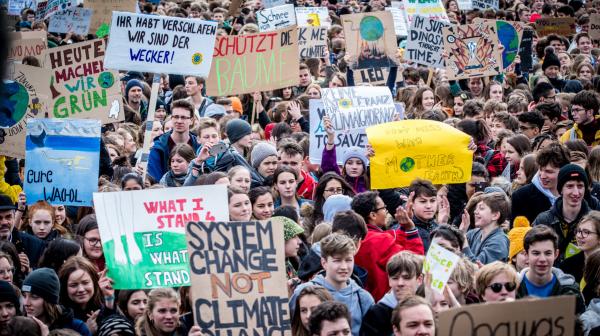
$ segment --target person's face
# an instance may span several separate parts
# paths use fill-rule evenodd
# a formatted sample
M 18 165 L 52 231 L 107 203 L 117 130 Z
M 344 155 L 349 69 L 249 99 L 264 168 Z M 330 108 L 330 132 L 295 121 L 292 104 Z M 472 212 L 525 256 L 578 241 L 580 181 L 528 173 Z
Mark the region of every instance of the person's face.
M 593 225 L 592 221 L 584 221 L 579 224 L 576 232 L 576 236 L 577 246 L 583 251 L 588 253 L 594 251 L 600 247 L 600 243 L 599 234 L 596 230 L 595 224 Z
M 346 161 L 346 162 L 344 166 L 346 174 L 350 177 L 356 178 L 357 177 L 361 176 L 364 172 L 364 166 L 362 160 L 361 160 L 357 158 L 351 158 Z
M 506 129 L 506 127 L 504 124 L 504 123 L 497 119 L 493 119 L 490 126 L 491 133 L 494 140 L 497 140 L 499 132 Z
M 174 154 L 176 155 L 173 155 L 170 161 L 170 165 L 171 169 L 175 175 L 181 175 L 187 173 L 187 171 L 189 164 L 183 157 L 178 154 Z
M 136 181 L 138 180 L 131 178 L 133 179 L 130 179 L 125 182 L 123 190 L 126 191 L 137 190 L 141 190 L 144 188 Z
M 476 207 L 474 211 L 475 226 L 479 228 L 487 227 L 489 225 L 497 221 L 499 217 L 499 213 L 494 213 L 490 208 L 485 202 L 479 202 Z
M 379 227 L 384 227 L 386 224 L 388 211 L 386 206 L 382 199 L 378 196 L 375 201 L 375 208 L 371 211 L 370 215 L 370 219 L 369 223 L 375 225 Z
M 436 291 L 432 291 L 432 296 L 431 300 L 433 312 L 437 318 L 441 312 L 448 310 L 450 308 L 449 303 L 445 296 L 441 294 Z
M 480 96 L 482 92 L 483 88 L 483 84 L 481 79 L 479 78 L 471 78 L 468 83 L 468 87 L 471 92 L 474 96 Z
M 500 102 L 502 101 L 503 97 L 503 90 L 501 85 L 492 85 L 490 88 L 490 100 L 494 100 Z
M 540 167 L 539 172 L 539 176 L 542 187 L 546 189 L 552 190 L 556 189 L 557 185 L 557 180 L 558 174 L 560 169 L 551 165 Z
M 66 209 L 64 205 L 55 205 L 54 207 L 53 205 L 55 212 L 55 221 L 60 224 L 63 224 L 66 219 Z
M 569 53 L 563 52 L 562 52 L 558 54 L 558 55 L 561 66 L 561 68 L 568 67 L 572 66 L 571 65 L 571 59 L 568 54 Z
M 158 121 L 154 121 L 153 123 L 153 127 L 151 133 L 151 138 L 154 139 L 164 133 L 163 131 L 162 124 Z
M 520 162 L 521 157 L 520 156 L 516 150 L 510 143 L 506 142 L 505 141 L 502 145 L 502 151 L 507 161 L 512 164 Z
M 523 250 L 517 254 L 514 258 L 516 271 L 519 272 L 523 269 L 527 267 L 529 267 L 529 261 L 527 253 Z
M 584 66 L 582 67 L 581 67 L 579 72 L 578 75 L 579 78 L 589 80 L 591 81 L 592 79 L 593 73 L 592 69 L 588 66 Z
M 182 108 L 174 108 L 172 113 L 173 129 L 174 133 L 183 134 L 189 132 L 190 127 L 192 122 L 189 110 Z
M 139 104 L 141 101 L 143 93 L 141 88 L 137 86 L 135 86 L 130 89 L 128 93 L 128 103 Z
M 434 217 L 437 210 L 437 196 L 430 196 L 420 195 L 414 199 L 413 207 L 414 215 L 420 219 L 426 221 L 430 220 Z
M 85 253 L 87 257 L 93 260 L 98 259 L 103 256 L 102 246 L 102 242 L 100 238 L 99 229 L 94 229 L 85 233 L 84 238 L 84 247 Z
M 484 302 L 500 302 L 509 300 L 510 301 L 514 300 L 516 295 L 516 289 L 517 285 L 514 280 L 505 272 L 501 272 L 492 278 L 490 282 L 486 288 L 482 296 Z M 510 287 L 508 291 L 506 287 Z M 501 290 L 498 292 L 497 292 L 499 288 Z
M 351 329 L 348 320 L 345 318 L 340 318 L 334 321 L 324 320 L 321 325 L 321 333 L 317 336 L 345 336 L 351 334 Z
M 164 121 L 164 118 L 165 120 L 167 113 L 166 115 L 166 110 L 162 108 L 155 110 L 155 121 Z
M 444 248 L 460 256 L 461 252 L 458 247 L 453 246 L 452 242 L 448 240 L 447 240 L 440 236 L 436 236 L 432 241 Z
M 12 302 L 8 302 L 6 301 L 4 302 L 0 302 L 0 326 L 6 325 L 12 318 L 16 316 L 16 307 Z
M 472 175 L 472 176 L 471 180 L 467 183 L 466 184 L 466 193 L 469 199 L 470 197 L 471 199 L 472 195 L 476 192 L 476 186 L 479 184 L 487 182 L 485 178 L 483 177 Z
M 334 195 L 339 194 L 343 194 L 344 190 L 343 189 L 342 184 L 339 180 L 333 179 L 329 181 L 328 181 L 323 192 L 323 196 L 325 200 L 331 196 Z
M 131 295 L 127 303 L 127 313 L 132 319 L 137 320 L 137 318 L 143 315 L 146 310 L 148 298 L 147 294 L 143 291 L 137 291 Z
M 5 258 L 0 258 L 0 280 L 2 280 L 12 284 L 13 280 L 14 268 L 11 264 L 8 259 L 4 257 Z
M 165 133 L 171 131 L 173 128 L 173 124 L 174 124 L 173 120 L 171 120 L 167 121 L 164 125 L 164 131 Z
M 394 336 L 435 336 L 435 324 L 434 317 L 430 308 L 425 305 L 418 305 L 416 306 L 404 309 L 400 313 L 400 326 L 393 326 Z
M 44 303 L 44 299 L 40 297 L 29 292 L 24 292 L 24 301 L 23 303 L 25 310 L 27 316 L 32 316 L 38 318 L 44 314 L 44 309 L 43 307 Z
M 350 278 L 353 271 L 354 263 L 354 257 L 351 253 L 347 255 L 339 255 L 329 256 L 326 258 L 321 258 L 321 262 L 322 266 L 325 271 L 327 279 L 335 285 L 342 285 L 346 283 Z
M 532 6 L 532 10 L 536 12 L 541 12 L 542 8 L 544 3 L 543 0 L 534 0 Z
M 237 141 L 235 144 L 243 148 L 250 148 L 252 145 L 252 138 L 251 134 L 247 134 Z
M 212 20 L 218 22 L 218 24 L 219 24 L 223 23 L 224 19 L 224 17 L 223 13 L 213 13 L 212 18 Z
M 459 10 L 459 8 L 456 2 L 455 1 L 451 1 L 448 3 L 448 7 L 449 11 L 454 12 L 458 12 Z
M 584 36 L 580 38 L 577 44 L 577 48 L 580 49 L 580 50 L 582 54 L 590 54 L 592 47 L 592 43 L 591 41 L 588 37 Z
M 188 96 L 193 96 L 197 94 L 201 94 L 202 86 L 203 85 L 198 84 L 198 83 L 194 77 L 189 77 L 185 78 L 185 90 Z
M 309 70 L 307 69 L 303 69 L 299 71 L 299 86 L 303 87 L 307 86 L 311 83 L 311 79 Z
M 530 140 L 536 137 L 540 132 L 539 127 L 530 123 L 524 122 L 519 121 L 519 128 L 522 134 L 528 137 Z
M 426 91 L 424 91 L 422 97 L 422 104 L 424 109 L 427 110 L 431 110 L 435 104 L 435 101 L 434 94 L 432 91 L 428 90 Z
M 559 66 L 558 66 L 552 65 L 554 66 L 550 66 L 544 70 L 544 74 L 549 78 L 557 78 L 560 72 L 560 70 Z
M 266 158 L 259 164 L 258 169 L 259 174 L 264 177 L 272 176 L 277 167 L 278 163 L 278 159 L 277 156 L 273 155 Z
M 563 43 L 559 40 L 553 40 L 550 42 L 550 46 L 554 47 L 557 53 L 563 51 L 564 51 L 564 47 Z
M 282 89 L 282 95 L 284 99 L 289 99 L 291 97 L 292 93 L 292 89 L 291 87 L 287 87 Z
M 464 100 L 460 97 L 454 97 L 454 103 L 453 108 L 456 116 L 460 116 L 463 114 Z
M 274 210 L 274 203 L 273 196 L 269 193 L 267 193 L 258 197 L 252 207 L 253 212 L 254 216 L 257 220 L 265 220 L 271 218 L 273 214 Z
M 248 170 L 242 169 L 244 170 L 239 170 L 236 174 L 231 177 L 230 181 L 230 185 L 242 189 L 245 193 L 249 192 L 251 183 L 251 179 L 250 174 Z
M 343 87 L 344 85 L 342 81 L 336 76 L 332 78 L 332 79 L 329 83 L 329 88 L 334 88 Z
M 231 221 L 249 221 L 251 217 L 252 213 L 252 209 L 250 201 L 246 194 L 234 194 L 229 200 L 229 209 L 230 217 Z
M 416 275 L 412 275 L 407 272 L 402 272 L 399 274 L 395 274 L 394 276 L 388 277 L 388 283 L 397 300 L 400 301 L 404 298 L 411 295 L 415 295 L 417 288 L 422 284 L 422 278 Z
M 573 207 L 579 207 L 582 203 L 585 192 L 585 184 L 581 181 L 575 180 L 571 180 L 566 182 L 563 186 L 562 190 L 560 191 L 563 198 L 564 204 Z
M 137 150 L 137 146 L 132 136 L 127 132 L 124 137 L 124 147 L 127 152 L 131 154 L 132 153 L 133 153 Z
M 586 110 L 583 106 L 577 105 L 573 105 L 571 110 L 573 119 L 573 121 L 579 125 L 587 124 L 588 123 L 593 120 L 593 110 Z
M 291 198 L 295 196 L 297 185 L 297 181 L 295 177 L 292 173 L 286 172 L 282 172 L 284 173 L 279 174 L 276 182 L 276 188 L 282 198 Z
M 0 240 L 7 240 L 10 235 L 13 228 L 14 222 L 14 210 L 7 210 L 3 211 L 0 211 Z
M 303 159 L 301 154 L 288 155 L 288 154 L 282 151 L 280 153 L 279 151 L 278 162 L 279 166 L 284 166 L 286 165 L 293 169 L 297 172 L 298 176 L 300 176 L 301 169 L 302 165 L 302 159 Z
M 302 296 L 299 300 L 299 307 L 301 322 L 305 329 L 308 330 L 309 326 L 309 319 L 312 312 L 318 305 L 322 303 L 319 297 L 315 295 L 310 294 Z
M 216 128 L 212 127 L 207 128 L 203 129 L 200 132 L 200 144 L 203 146 L 207 144 L 208 143 L 212 145 L 218 143 L 220 139 L 219 134 L 219 133 Z
M 527 178 L 524 170 L 522 165 L 521 164 L 519 168 L 517 171 L 515 180 L 517 184 L 522 185 L 526 184 L 527 180 Z
M 31 218 L 30 224 L 33 234 L 37 237 L 41 239 L 45 239 L 51 231 L 53 227 L 53 221 L 52 214 L 46 210 L 41 209 L 34 212 Z
M 522 10 L 521 13 L 520 18 L 523 23 L 529 23 L 530 21 L 531 13 L 528 9 L 526 10 Z
M 189 18 L 200 18 L 200 14 L 201 14 L 199 11 L 193 10 L 189 12 Z
M 154 322 L 154 326 L 159 330 L 164 333 L 171 333 L 177 328 L 179 316 L 178 302 L 171 299 L 165 298 L 157 301 L 155 305 L 150 313 L 150 319 Z
M 73 302 L 82 306 L 88 303 L 91 299 L 94 294 L 94 285 L 91 277 L 88 273 L 81 269 L 78 269 L 69 275 L 67 283 L 67 292 L 68 296 Z
M 558 256 L 559 252 L 558 249 L 555 249 L 552 241 L 546 240 L 542 241 L 535 242 L 529 246 L 529 251 L 527 252 L 530 266 L 530 270 L 536 277 L 541 278 L 545 277 L 551 273 L 554 262 Z
M 291 257 L 295 257 L 298 255 L 298 251 L 300 247 L 301 243 L 301 239 L 297 236 L 296 236 L 285 242 L 284 251 L 285 249 L 285 255 L 287 258 Z
M 312 99 L 319 99 L 321 98 L 321 94 L 319 90 L 315 88 L 311 88 L 307 91 L 307 95 Z

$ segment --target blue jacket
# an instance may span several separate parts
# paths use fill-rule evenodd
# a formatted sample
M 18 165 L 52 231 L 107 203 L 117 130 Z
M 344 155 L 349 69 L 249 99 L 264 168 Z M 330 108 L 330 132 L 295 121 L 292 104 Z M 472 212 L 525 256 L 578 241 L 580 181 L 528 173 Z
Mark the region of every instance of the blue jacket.
M 508 257 L 509 249 L 509 241 L 508 237 L 504 232 L 502 228 L 498 227 L 491 232 L 485 239 L 481 240 L 482 234 L 481 229 L 477 228 L 468 231 L 466 235 L 469 245 L 463 249 L 463 254 L 473 262 L 479 261 L 484 264 L 488 264 L 494 261 L 499 261 L 506 262 Z
M 160 181 L 163 176 L 169 169 L 169 160 L 170 150 L 168 145 L 168 141 L 173 131 L 172 130 L 155 139 L 153 146 L 150 151 L 148 161 L 148 174 L 156 181 Z M 192 144 L 193 150 L 197 151 L 200 146 L 195 135 L 190 132 L 189 134 Z
M 86 336 L 92 336 L 92 334 L 85 323 L 81 320 L 75 318 L 74 315 L 73 310 L 64 306 L 60 306 L 62 311 L 60 315 L 49 327 L 50 331 L 58 329 L 70 329 L 76 332 L 81 335 Z

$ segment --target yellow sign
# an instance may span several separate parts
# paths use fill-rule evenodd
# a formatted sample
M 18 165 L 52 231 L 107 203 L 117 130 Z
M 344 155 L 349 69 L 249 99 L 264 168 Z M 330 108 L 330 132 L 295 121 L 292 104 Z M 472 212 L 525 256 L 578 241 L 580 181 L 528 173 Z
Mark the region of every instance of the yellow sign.
M 366 129 L 367 137 L 375 152 L 375 156 L 371 158 L 371 187 L 375 189 L 383 189 L 409 186 L 414 179 L 419 178 L 430 180 L 433 184 L 461 183 L 469 181 L 471 177 L 473 154 L 468 148 L 471 137 L 449 125 L 437 121 L 421 120 L 405 120 L 372 126 Z

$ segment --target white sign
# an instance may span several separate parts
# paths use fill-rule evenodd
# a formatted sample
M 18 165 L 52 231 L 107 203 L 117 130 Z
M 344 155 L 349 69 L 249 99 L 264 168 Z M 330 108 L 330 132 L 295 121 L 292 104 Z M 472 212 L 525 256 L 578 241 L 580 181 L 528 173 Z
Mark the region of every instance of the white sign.
M 430 273 L 432 279 L 431 288 L 436 291 L 442 295 L 444 288 L 457 264 L 460 260 L 459 256 L 447 250 L 436 243 L 432 241 L 423 265 L 423 274 Z
M 20 16 L 21 15 L 21 11 L 26 8 L 30 8 L 35 9 L 36 7 L 36 0 L 9 0 L 8 3 L 8 15 L 16 16 Z
M 299 26 L 327 27 L 331 27 L 331 19 L 329 15 L 328 9 L 325 7 L 296 7 L 295 10 L 297 22 Z
M 449 19 L 446 12 L 445 8 L 441 0 L 419 1 L 421 0 L 407 0 L 405 6 L 407 17 L 407 22 L 412 22 L 414 16 L 417 15 L 425 16 L 435 20 L 440 20 L 449 23 Z
M 87 35 L 89 30 L 93 9 L 76 7 L 59 12 L 51 16 L 48 31 L 58 33 L 67 33 L 71 32 L 80 35 Z
M 217 23 L 195 19 L 187 19 L 163 16 L 136 14 L 124 12 L 113 12 L 109 43 L 107 47 L 104 66 L 108 69 L 127 70 L 144 72 L 189 75 L 207 77 L 210 71 L 216 37 Z
M 79 1 L 75 0 L 38 0 L 37 3 L 36 16 L 36 20 L 44 20 L 46 19 L 55 13 L 68 9 L 77 5 Z
M 390 7 L 385 7 L 386 11 L 388 11 L 392 13 L 393 20 L 394 22 L 394 26 L 395 32 L 397 36 L 407 36 L 408 34 L 407 23 L 406 17 L 404 11 L 398 8 Z
M 458 5 L 459 9 L 463 11 L 472 10 L 473 8 L 473 1 L 471 0 L 458 0 Z
M 281 6 L 286 4 L 286 0 L 264 0 L 262 1 L 264 8 L 271 8 L 277 6 Z
M 262 10 L 257 12 L 256 17 L 260 32 L 265 32 L 272 31 L 292 26 L 296 24 L 296 18 L 294 10 L 294 5 L 290 4 L 285 4 L 287 5 L 278 6 Z
M 444 68 L 445 64 L 443 56 L 443 28 L 449 25 L 441 21 L 432 19 L 416 14 L 413 18 L 404 56 L 405 59 L 416 63 L 436 68 Z
M 472 5 L 473 9 L 477 9 L 484 10 L 489 8 L 491 9 L 498 10 L 499 8 L 499 0 L 472 0 Z

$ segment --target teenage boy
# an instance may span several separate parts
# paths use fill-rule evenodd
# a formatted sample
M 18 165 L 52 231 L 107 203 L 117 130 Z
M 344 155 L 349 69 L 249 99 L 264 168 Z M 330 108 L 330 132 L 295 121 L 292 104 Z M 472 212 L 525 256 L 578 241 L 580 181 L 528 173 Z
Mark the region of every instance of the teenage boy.
M 411 184 L 409 188 L 409 194 L 412 194 L 412 211 L 413 213 L 412 220 L 417 229 L 423 243 L 425 251 L 428 250 L 430 243 L 430 233 L 439 226 L 435 217 L 438 211 L 437 190 L 430 181 L 426 180 L 416 179 Z
M 393 329 L 393 336 L 436 336 L 434 313 L 430 304 L 424 298 L 417 296 L 409 296 L 400 302 L 393 312 L 391 321 Z
M 598 118 L 598 112 L 600 108 L 600 99 L 597 94 L 592 91 L 581 91 L 574 96 L 571 103 L 572 105 L 571 110 L 574 122 L 575 122 L 574 126 L 561 136 L 560 141 L 564 143 L 569 140 L 582 139 L 585 141 L 588 146 L 592 147 L 600 144 L 600 130 Z
M 194 107 L 194 113 L 197 118 L 204 117 L 205 111 L 208 106 L 214 103 L 210 98 L 203 96 L 203 91 L 205 84 L 205 79 L 201 77 L 193 76 L 185 76 L 185 90 L 187 94 L 188 98 L 185 98 L 192 103 Z
M 319 305 L 311 312 L 309 320 L 309 326 L 310 334 L 316 336 L 348 335 L 351 330 L 351 325 L 350 314 L 345 304 L 333 301 L 327 301 L 329 302 L 324 302 Z
M 520 274 L 521 280 L 520 285 L 517 291 L 517 298 L 522 298 L 528 296 L 536 296 L 542 298 L 565 295 L 572 295 L 576 296 L 576 313 L 581 314 L 585 309 L 585 305 L 578 284 L 572 275 L 566 274 L 559 269 L 552 266 L 559 256 L 558 243 L 558 237 L 552 228 L 544 225 L 539 225 L 534 227 L 525 235 L 524 242 L 524 248 L 527 254 L 529 261 L 529 267 L 522 270 Z
M 319 274 L 310 281 L 298 286 L 290 299 L 290 309 L 292 316 L 295 306 L 295 302 L 300 291 L 307 286 L 316 285 L 324 287 L 331 293 L 335 300 L 346 305 L 351 314 L 352 335 L 358 336 L 363 317 L 374 303 L 372 296 L 366 291 L 356 284 L 351 278 L 354 262 L 354 256 L 356 252 L 356 246 L 352 239 L 345 235 L 337 233 L 333 233 L 321 240 L 321 263 L 324 270 L 325 274 Z
M 391 258 L 387 264 L 388 283 L 391 289 L 378 303 L 372 306 L 364 317 L 360 332 L 361 336 L 391 335 L 393 331 L 390 323 L 394 308 L 405 298 L 416 294 L 417 289 L 422 283 L 422 278 L 423 256 L 417 255 L 408 251 L 402 251 Z

